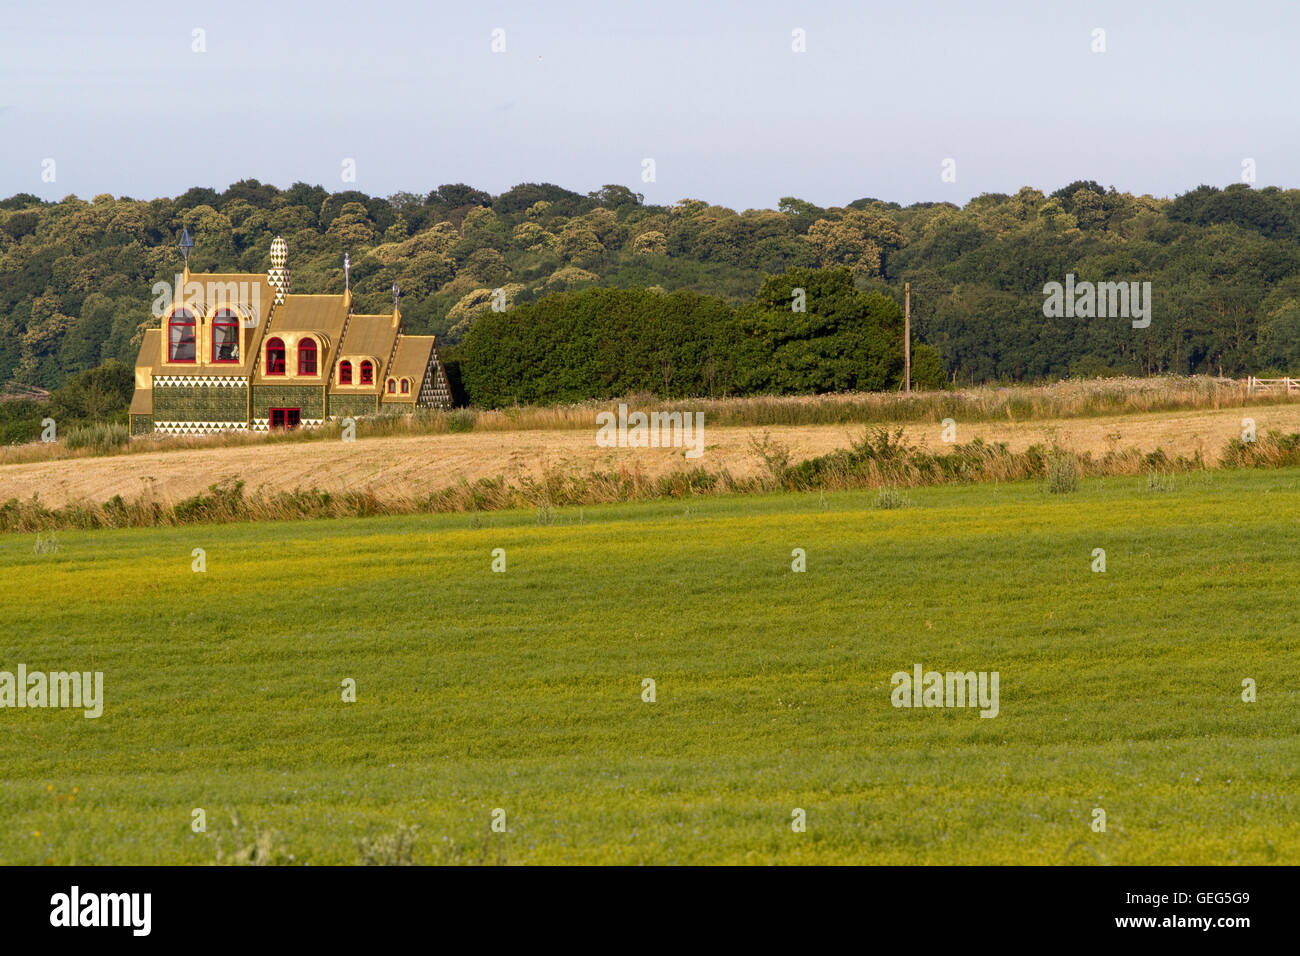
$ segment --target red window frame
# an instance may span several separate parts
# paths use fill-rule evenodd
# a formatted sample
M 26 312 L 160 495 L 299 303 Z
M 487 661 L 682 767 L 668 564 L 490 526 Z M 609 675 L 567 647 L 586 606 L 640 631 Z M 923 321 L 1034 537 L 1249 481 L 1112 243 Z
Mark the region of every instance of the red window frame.
M 373 385 L 373 364 L 368 360 L 362 360 L 360 367 L 360 385 Z
M 403 378 L 400 382 L 400 392 L 403 394 L 410 394 L 410 383 L 409 379 Z
M 212 362 L 220 364 L 237 364 L 240 360 L 238 356 L 239 348 L 239 316 L 231 310 L 221 310 L 214 317 L 212 325 Z M 219 329 L 229 329 L 234 328 L 233 348 L 235 357 L 231 358 L 219 358 L 217 334 Z
M 318 365 L 317 360 L 318 351 L 314 338 L 304 338 L 298 345 L 298 374 L 304 376 L 313 376 L 317 374 Z
M 351 362 L 347 360 L 343 360 L 340 364 L 339 369 L 339 384 L 344 385 L 348 385 L 352 384 L 352 366 Z
M 296 428 L 301 424 L 301 408 L 269 408 L 269 425 L 271 429 L 283 428 L 289 430 Z
M 388 394 L 396 394 L 397 388 L 395 379 L 389 378 L 386 384 L 386 390 Z
M 286 352 L 283 340 L 278 337 L 274 337 L 268 340 L 266 347 L 266 375 L 286 375 Z
M 197 326 L 194 314 L 185 308 L 178 308 L 171 313 L 168 322 L 168 361 L 172 363 L 193 364 L 197 363 Z M 178 347 L 188 344 L 192 352 L 191 356 L 187 358 L 177 358 Z M 177 338 L 174 330 L 179 329 L 183 330 L 189 328 L 188 337 Z M 177 321 L 182 315 L 189 321 Z M 184 330 L 180 335 L 185 336 Z

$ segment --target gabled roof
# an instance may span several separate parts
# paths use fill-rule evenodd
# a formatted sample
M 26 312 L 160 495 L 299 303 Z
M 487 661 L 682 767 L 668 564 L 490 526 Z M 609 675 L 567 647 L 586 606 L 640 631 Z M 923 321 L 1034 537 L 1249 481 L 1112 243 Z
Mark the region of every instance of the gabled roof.
M 348 318 L 350 298 L 347 294 L 304 295 L 290 294 L 276 307 L 271 325 L 263 334 L 261 346 L 273 337 L 313 335 L 318 349 L 318 368 L 327 378 Z M 299 380 L 265 375 L 265 361 L 259 361 L 253 371 L 253 385 L 271 384 L 319 385 L 324 382 Z M 286 361 L 295 363 L 296 357 L 289 354 Z
M 397 379 L 407 378 L 410 382 L 410 393 L 406 395 L 399 393 L 391 395 L 385 394 L 385 399 L 390 400 L 415 402 L 437 338 L 431 335 L 423 336 L 403 335 L 399 341 L 395 356 L 386 377 Z
M 264 326 L 275 304 L 276 291 L 269 283 L 266 275 L 259 273 L 213 273 L 207 274 L 189 273 L 179 300 L 196 303 L 206 311 L 213 306 L 228 303 L 243 308 L 256 310 L 251 318 L 259 326 Z M 192 296 L 183 294 L 192 290 L 198 294 Z
M 387 315 L 353 315 L 349 322 L 346 336 L 338 351 L 341 356 L 358 355 L 367 355 L 377 357 L 381 367 L 376 371 L 377 376 L 382 374 L 393 349 L 393 344 L 400 326 L 400 316 L 396 314 Z
M 278 314 L 279 307 L 275 306 L 275 288 L 268 283 L 266 275 L 254 273 L 188 273 L 179 301 L 193 305 L 206 315 L 212 306 L 230 303 L 246 313 L 252 324 L 245 327 L 246 346 L 240 362 L 215 366 L 159 362 L 151 357 L 150 362 L 157 374 L 179 374 L 208 377 L 248 376 L 252 371 L 268 321 L 274 309 Z M 154 340 L 154 350 L 160 349 L 160 341 Z M 162 354 L 155 350 L 153 357 Z
M 278 332 L 295 333 L 315 332 L 327 336 L 331 343 L 337 344 L 348 317 L 348 298 L 344 295 L 307 295 L 291 294 L 276 308 L 272 335 Z

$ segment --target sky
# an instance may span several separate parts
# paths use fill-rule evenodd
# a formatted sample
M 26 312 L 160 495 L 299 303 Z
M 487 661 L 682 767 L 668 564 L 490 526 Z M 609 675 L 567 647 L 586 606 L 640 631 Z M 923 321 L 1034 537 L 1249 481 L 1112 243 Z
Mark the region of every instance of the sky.
M 0 197 L 28 191 L 48 200 L 105 193 L 144 199 L 251 178 L 286 187 L 297 181 L 384 196 L 461 181 L 496 194 L 522 182 L 550 182 L 584 193 L 606 184 L 624 184 L 656 204 L 694 197 L 734 208 L 772 208 L 786 195 L 831 207 L 871 196 L 898 202 L 953 201 L 1030 185 L 1048 191 L 1082 178 L 1138 194 L 1173 196 L 1198 186 L 1240 183 L 1251 160 L 1256 186 L 1300 187 L 1298 0 L 1261 0 L 1244 6 L 1206 0 L 809 2 L 634 0 L 445 3 L 408 0 L 237 2 L 47 2 L 0 0 Z

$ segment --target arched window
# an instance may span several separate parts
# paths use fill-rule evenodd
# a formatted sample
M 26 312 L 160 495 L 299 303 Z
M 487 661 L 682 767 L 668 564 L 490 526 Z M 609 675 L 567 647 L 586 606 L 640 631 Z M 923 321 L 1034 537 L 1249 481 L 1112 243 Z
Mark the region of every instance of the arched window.
M 387 381 L 387 392 L 390 394 L 396 394 L 396 383 L 395 379 L 389 378 Z
M 402 394 L 409 394 L 410 390 L 410 383 L 408 379 L 402 378 L 400 384 L 400 390 Z
M 373 385 L 373 364 L 368 360 L 363 360 L 360 365 L 360 385 Z
M 169 362 L 196 363 L 196 327 L 194 314 L 185 309 L 177 309 L 172 314 L 168 322 Z
M 340 363 L 339 370 L 339 384 L 344 385 L 348 385 L 352 384 L 353 374 L 353 369 L 350 361 L 345 360 Z
M 239 361 L 239 320 L 237 314 L 229 310 L 220 310 L 214 317 L 212 325 L 212 361 L 222 363 L 235 363 Z
M 268 340 L 266 347 L 266 375 L 285 375 L 286 357 L 284 341 L 276 336 Z
M 298 375 L 315 375 L 317 371 L 317 346 L 313 338 L 305 338 L 298 344 Z

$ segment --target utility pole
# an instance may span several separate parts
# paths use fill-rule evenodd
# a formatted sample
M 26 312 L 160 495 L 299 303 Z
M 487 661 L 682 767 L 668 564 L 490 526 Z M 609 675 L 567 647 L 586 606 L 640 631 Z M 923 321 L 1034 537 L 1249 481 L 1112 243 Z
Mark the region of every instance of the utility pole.
M 910 393 L 910 282 L 905 282 L 905 330 L 904 347 L 905 369 L 905 393 Z

